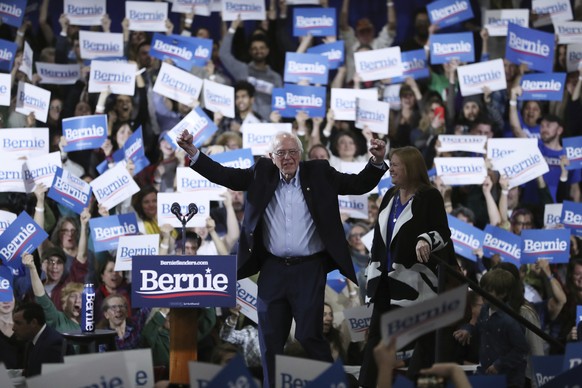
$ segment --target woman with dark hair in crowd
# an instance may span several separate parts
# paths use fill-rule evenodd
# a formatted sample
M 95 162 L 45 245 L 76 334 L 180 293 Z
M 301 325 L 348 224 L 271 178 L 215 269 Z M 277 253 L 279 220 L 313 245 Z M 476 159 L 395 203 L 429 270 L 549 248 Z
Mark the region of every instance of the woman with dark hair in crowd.
M 115 266 L 115 259 L 109 255 L 104 262 L 100 266 L 98 272 L 97 288 L 95 292 L 95 322 L 99 322 L 103 317 L 103 312 L 101 308 L 104 299 L 110 295 L 119 295 L 125 297 L 128 307 L 128 316 L 131 316 L 131 292 L 130 285 L 126 283 L 123 272 L 114 270 Z

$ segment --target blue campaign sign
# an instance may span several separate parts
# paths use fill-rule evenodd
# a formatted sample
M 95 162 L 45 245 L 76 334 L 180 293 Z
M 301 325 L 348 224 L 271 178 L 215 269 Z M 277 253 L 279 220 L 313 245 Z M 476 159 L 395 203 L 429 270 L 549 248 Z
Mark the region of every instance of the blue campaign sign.
M 508 261 L 514 264 L 519 268 L 520 265 L 522 241 L 521 237 L 510 232 L 495 226 L 487 225 L 485 229 L 485 237 L 483 241 L 483 252 L 486 257 L 491 257 L 496 254 L 500 255 L 503 261 Z
M 326 111 L 326 87 L 305 86 L 286 84 L 283 89 L 277 88 L 273 89 L 272 102 L 273 110 L 279 111 L 282 117 L 294 118 L 298 111 L 304 111 L 308 113 L 310 117 L 325 117 Z
M 254 163 L 254 158 L 252 154 L 252 149 L 246 148 L 221 153 L 212 155 L 211 154 L 210 158 L 215 161 L 226 167 L 241 168 L 250 168 Z
M 426 7 L 431 24 L 435 24 L 442 28 L 456 24 L 474 17 L 474 15 L 469 0 L 441 0 L 430 3 Z
M 578 325 L 582 320 L 582 305 L 578 305 L 576 308 L 576 325 Z
M 310 34 L 313 36 L 337 36 L 337 21 L 335 8 L 331 7 L 329 8 L 295 8 L 293 16 L 293 36 L 303 36 Z
M 485 238 L 485 232 L 453 216 L 448 215 L 448 222 L 451 233 L 451 239 L 453 242 L 455 253 L 463 257 L 473 261 L 477 261 L 477 257 L 472 251 L 481 247 Z
M 563 138 L 562 141 L 567 157 L 569 161 L 569 165 L 565 168 L 569 170 L 582 169 L 582 136 L 573 137 Z
M 570 387 L 575 388 L 580 386 L 579 384 L 582 379 L 582 364 L 580 364 L 568 370 L 558 375 L 557 375 L 543 386 L 545 388 L 563 388 Z M 582 345 L 582 342 L 577 342 L 577 344 Z
M 62 120 L 62 133 L 67 141 L 67 145 L 62 149 L 66 152 L 77 151 L 91 149 L 97 149 L 101 147 L 107 138 L 107 130 L 108 126 L 107 119 L 107 115 L 94 115 L 90 116 L 83 116 L 68 118 Z
M 517 98 L 520 100 L 539 100 L 560 101 L 562 100 L 566 77 L 566 73 L 532 73 L 532 74 L 524 74 L 521 80 L 522 95 Z
M 248 369 L 241 354 L 238 354 L 229 361 L 227 365 L 223 367 L 205 387 L 208 388 L 241 387 L 250 388 L 258 388 L 258 387 L 252 375 Z
M 568 263 L 570 255 L 570 231 L 566 229 L 544 230 L 537 230 L 529 229 L 522 231 L 521 236 L 523 242 L 522 253 L 522 257 L 521 261 L 523 264 L 536 263 L 538 259 L 545 259 L 553 263 Z
M 536 386 L 540 387 L 545 384 L 552 380 L 555 376 L 560 374 L 562 371 L 564 355 L 552 355 L 550 356 L 531 356 L 531 361 L 533 376 L 532 380 L 535 380 Z
M 150 50 L 150 55 L 161 60 L 170 59 L 177 66 L 187 71 L 191 70 L 193 66 L 205 66 L 211 57 L 213 40 L 193 37 L 186 37 L 178 35 L 167 36 L 159 33 L 155 33 L 152 42 Z
M 128 139 L 124 144 L 123 149 L 124 156 L 125 160 L 131 160 L 134 164 L 135 168 L 133 174 L 137 174 L 150 164 L 149 160 L 146 158 L 145 153 L 142 129 L 141 125 Z
M 562 211 L 561 218 L 561 224 L 563 224 L 565 228 L 569 228 L 572 235 L 582 237 L 582 203 L 580 203 L 569 201 L 563 201 Z
M 540 31 L 535 29 L 525 28 L 513 23 L 508 23 L 508 34 L 506 42 L 506 51 L 505 58 L 511 62 L 519 65 L 523 63 L 527 65 L 530 70 L 536 70 L 547 73 L 551 72 L 553 68 L 555 39 L 554 34 Z
M 6 266 L 0 266 L 0 302 L 10 302 L 14 300 L 13 285 L 13 276 L 11 268 Z
M 79 214 L 88 206 L 91 198 L 92 188 L 87 182 L 73 175 L 59 167 L 57 169 L 54 179 L 47 195 L 55 201 Z
M 340 293 L 346 286 L 346 278 L 338 271 L 340 270 L 336 270 L 329 272 L 327 275 L 327 285 L 331 288 L 337 293 Z
M 506 375 L 472 375 L 467 377 L 470 384 L 469 386 L 473 388 L 480 388 L 501 387 L 506 387 Z
M 347 387 L 349 386 L 346 379 L 346 374 L 345 374 L 343 365 L 339 357 L 333 364 L 317 377 L 310 381 L 305 385 L 305 388 L 333 387 Z
M 31 253 L 49 236 L 24 210 L 9 226 L 0 236 L 0 258 L 3 264 L 12 268 L 20 268 L 21 264 L 21 259 L 24 254 Z
M 329 65 L 328 60 L 325 56 L 319 54 L 299 53 L 287 52 L 284 73 L 284 82 L 298 83 L 305 80 L 312 84 L 319 84 L 326 85 L 328 82 Z
M 401 52 L 401 60 L 404 71 L 402 76 L 393 78 L 391 82 L 394 84 L 399 83 L 403 83 L 408 76 L 416 80 L 418 79 L 427 78 L 430 76 L 427 59 L 426 52 L 424 49 L 410 51 Z
M 431 36 L 430 43 L 430 56 L 431 64 L 440 64 L 447 63 L 454 59 L 456 59 L 462 62 L 474 62 L 475 58 L 474 51 L 474 45 L 473 34 L 469 32 L 463 32 L 461 33 L 435 34 Z
M 17 48 L 17 44 L 16 43 L 0 39 L 0 71 L 11 72 Z
M 0 8 L 0 18 L 3 24 L 7 24 L 14 27 L 18 28 L 21 26 L 26 10 L 27 0 L 2 0 Z
M 120 162 L 120 161 L 124 160 L 124 154 L 123 149 L 119 149 L 114 152 L 113 151 L 112 158 L 114 163 Z M 96 169 L 100 175 L 101 174 L 102 174 L 109 169 L 109 162 L 107 159 L 97 165 Z
M 236 303 L 236 256 L 134 256 L 132 262 L 132 306 L 141 307 L 234 307 Z
M 573 342 L 567 342 L 563 360 L 562 368 L 562 372 L 569 370 L 578 366 L 582 365 L 582 341 L 577 341 Z
M 313 54 L 319 54 L 324 56 L 328 59 L 329 65 L 329 69 L 336 69 L 344 64 L 345 56 L 345 50 L 344 41 L 336 41 L 331 43 L 323 44 L 319 45 L 308 48 L 306 52 Z
M 117 249 L 119 237 L 138 234 L 139 232 L 136 215 L 132 212 L 127 214 L 115 215 L 104 217 L 93 218 L 89 220 L 89 224 L 91 233 L 91 237 L 94 245 L 94 251 L 98 252 Z
M 200 148 L 208 138 L 212 137 L 212 136 L 218 129 L 216 125 L 213 120 L 209 118 L 207 114 L 204 112 L 200 106 L 197 106 L 194 110 L 200 119 L 197 123 L 194 129 L 195 131 L 193 134 L 193 143 L 196 147 Z
M 389 176 L 385 178 L 382 178 L 378 184 L 378 195 L 382 197 L 383 196 L 384 196 L 389 189 L 394 186 L 392 182 L 392 178 Z

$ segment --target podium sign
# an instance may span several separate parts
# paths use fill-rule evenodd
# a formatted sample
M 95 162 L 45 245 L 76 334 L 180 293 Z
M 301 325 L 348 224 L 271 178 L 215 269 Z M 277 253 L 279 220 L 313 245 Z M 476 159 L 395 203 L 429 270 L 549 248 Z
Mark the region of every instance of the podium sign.
M 174 308 L 211 307 L 234 307 L 236 303 L 236 256 L 134 256 L 132 262 L 132 306 L 139 307 L 170 307 Z

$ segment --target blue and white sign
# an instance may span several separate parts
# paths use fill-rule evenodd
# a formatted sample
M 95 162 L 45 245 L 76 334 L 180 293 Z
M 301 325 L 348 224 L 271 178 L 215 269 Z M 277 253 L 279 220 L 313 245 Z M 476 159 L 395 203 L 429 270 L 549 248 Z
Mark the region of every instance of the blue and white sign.
M 0 39 L 0 71 L 11 72 L 13 64 L 17 47 L 16 43 Z
M 475 135 L 452 135 L 438 134 L 438 140 L 440 143 L 440 147 L 437 147 L 437 151 L 441 153 L 446 152 L 457 152 L 455 151 L 465 152 L 485 154 L 486 152 L 485 148 L 487 140 L 487 136 Z
M 111 62 L 94 60 L 91 63 L 88 92 L 93 93 L 99 93 L 110 88 L 111 93 L 133 96 L 135 91 L 135 81 L 137 68 L 135 63 L 116 63 L 113 67 Z
M 558 43 L 561 44 L 582 43 L 582 21 L 561 21 L 559 22 L 554 22 L 554 28 L 555 32 L 558 37 Z
M 0 73 L 0 105 L 5 106 L 10 106 L 11 102 L 11 94 L 12 78 L 11 74 L 4 73 Z
M 340 67 L 344 63 L 345 49 L 344 41 L 336 41 L 331 43 L 323 44 L 319 45 L 308 48 L 306 52 L 314 54 L 320 54 L 324 56 L 328 59 L 329 69 L 336 69 Z
M 504 175 L 509 178 L 509 187 L 510 189 L 532 180 L 548 172 L 549 168 L 547 161 L 541 153 L 538 147 L 536 147 L 529 149 L 519 149 L 503 158 L 498 160 L 494 164 L 494 169 L 498 170 L 502 176 Z
M 356 98 L 356 114 L 355 127 L 361 129 L 367 128 L 373 132 L 386 135 L 388 134 L 389 114 L 390 104 L 386 102 L 375 100 L 369 100 L 358 98 Z
M 234 104 L 235 96 L 235 92 L 233 87 L 205 79 L 204 81 L 203 98 L 205 108 L 213 112 L 220 112 L 224 117 L 235 118 L 235 109 Z
M 310 117 L 325 117 L 326 113 L 326 87 L 304 86 L 290 84 L 286 84 L 283 89 L 273 89 L 272 105 L 273 109 L 279 111 L 282 117 L 295 117 L 298 111 L 306 111 Z
M 217 388 L 241 386 L 247 388 L 258 388 L 254 378 L 245 364 L 244 357 L 240 354 L 238 354 L 228 362 L 228 363 L 206 386 L 206 388 Z
M 340 270 L 335 270 L 328 273 L 326 278 L 326 282 L 327 286 L 331 288 L 334 292 L 339 293 L 337 294 L 341 293 L 346 286 L 347 285 L 346 280 L 346 278 L 338 271 Z
M 58 168 L 62 167 L 60 152 L 56 151 L 42 156 L 37 156 L 33 158 L 28 158 L 23 165 L 23 172 L 24 182 L 27 192 L 32 192 L 36 189 L 36 185 L 41 184 L 49 188 L 53 181 Z
M 563 361 L 564 357 L 563 355 L 537 356 L 532 355 L 531 358 L 532 371 L 534 376 L 532 378 L 535 382 L 537 387 L 541 387 L 549 382 L 562 372 Z
M 254 160 L 251 149 L 247 148 L 242 149 L 234 150 L 211 155 L 210 158 L 215 161 L 226 167 L 239 168 L 243 169 L 250 168 L 254 164 Z
M 578 341 L 570 342 L 566 343 L 566 348 L 563 361 L 562 371 L 567 371 L 576 367 L 582 365 L 582 342 Z M 580 374 L 577 376 L 581 376 Z
M 13 213 L 8 211 L 0 210 L 0 235 L 4 232 L 17 217 L 17 215 Z
M 481 185 L 487 175 L 487 169 L 484 158 L 480 157 L 438 157 L 433 160 L 436 168 L 437 176 L 440 176 L 446 185 L 461 185 L 474 184 Z
M 439 0 L 431 3 L 426 6 L 430 22 L 442 28 L 457 24 L 463 21 L 473 18 L 474 16 L 469 0 Z
M 500 10 L 486 10 L 484 15 L 483 22 L 484 27 L 486 28 L 490 36 L 507 36 L 507 27 L 510 22 L 518 25 L 522 27 L 529 27 L 529 9 L 502 9 Z
M 117 149 L 119 150 L 114 151 L 112 155 L 112 162 L 106 159 L 96 166 L 96 168 L 97 172 L 101 175 L 111 167 L 112 167 L 117 163 L 124 160 L 124 153 L 122 149 Z
M 134 256 L 132 266 L 132 307 L 236 307 L 236 256 L 196 256 L 192 257 L 176 256 Z
M 204 112 L 200 107 L 196 107 L 166 134 L 169 141 L 175 148 L 177 147 L 176 138 L 186 129 L 193 137 L 193 144 L 197 147 L 201 147 L 203 143 L 215 133 L 218 129 L 214 122 Z
M 107 138 L 107 115 L 93 115 L 91 116 L 83 116 L 67 118 L 62 120 L 62 131 L 67 143 L 63 150 L 67 152 L 91 149 L 97 149 L 101 147 Z
M 211 57 L 212 51 L 212 40 L 192 37 L 185 37 L 178 35 L 174 35 L 168 36 L 157 33 L 153 37 L 150 51 L 150 55 L 163 61 L 167 59 L 172 60 L 175 65 L 187 71 L 191 70 L 193 66 L 205 66 Z
M 543 72 L 551 72 L 553 68 L 555 39 L 553 34 L 519 26 L 509 22 L 505 58 L 518 65 L 522 64 L 526 64 L 530 70 L 537 70 Z
M 274 385 L 278 388 L 286 388 L 304 386 L 322 373 L 330 367 L 331 363 L 302 358 L 280 355 L 275 355 L 275 370 L 276 372 Z
M 7 158 L 13 158 L 28 157 L 48 154 L 49 148 L 49 132 L 48 128 L 3 128 L 0 132 L 0 154 Z
M 388 177 L 382 178 L 378 184 L 378 195 L 380 196 L 384 196 L 389 189 L 394 186 L 392 182 L 392 179 L 389 175 Z
M 123 57 L 124 55 L 123 33 L 113 33 L 97 32 L 81 30 L 79 33 L 80 54 L 82 59 L 93 59 L 101 57 Z
M 0 4 L 0 17 L 2 24 L 6 24 L 18 28 L 21 26 L 24 16 L 26 12 L 26 8 L 27 0 L 3 0 Z
M 574 137 L 563 138 L 562 141 L 563 146 L 566 152 L 566 156 L 570 164 L 565 167 L 569 170 L 582 169 L 582 136 L 578 136 Z
M 183 13 L 187 14 L 192 12 L 196 15 L 205 16 L 210 16 L 211 12 L 209 5 L 210 5 L 210 0 L 173 0 L 171 12 L 178 13 Z
M 327 8 L 293 8 L 293 36 L 304 36 L 310 34 L 313 36 L 337 36 L 337 27 L 336 10 L 332 7 Z
M 221 12 L 223 21 L 231 21 L 235 20 L 240 16 L 241 20 L 256 20 L 261 21 L 266 20 L 266 9 L 264 0 L 224 0 L 221 2 L 222 6 Z
M 103 17 L 106 13 L 106 0 L 64 0 L 63 12 L 68 17 L 70 25 L 81 26 L 99 26 Z
M 522 241 L 521 237 L 501 228 L 491 225 L 487 225 L 485 229 L 485 237 L 483 241 L 483 252 L 486 257 L 491 257 L 496 254 L 500 256 L 503 261 L 508 261 L 514 264 L 519 268 L 521 264 L 521 253 Z
M 360 76 L 363 81 L 374 81 L 402 76 L 403 68 L 401 61 L 401 54 L 399 45 L 394 47 L 366 51 L 362 51 L 354 53 L 355 70 Z
M 148 234 L 146 235 L 137 235 L 123 236 L 119 237 L 118 242 L 116 258 L 114 270 L 117 271 L 131 271 L 132 267 L 132 258 L 135 256 L 144 256 L 159 255 L 159 246 L 160 234 L 151 235 L 153 234 Z
M 580 380 L 580 376 L 582 376 L 582 365 L 580 365 L 581 359 L 577 358 L 575 362 L 577 362 L 577 365 L 568 370 L 557 375 L 550 381 L 543 386 L 545 388 L 559 388 L 570 387 L 574 388 L 579 386 Z M 567 344 L 567 348 L 571 345 L 577 346 L 578 356 L 580 351 L 579 346 L 582 345 L 582 342 L 571 342 Z
M 48 196 L 62 205 L 72 210 L 80 215 L 84 208 L 88 207 L 91 197 L 92 190 L 90 185 L 85 181 L 65 170 L 58 168 L 55 175 L 54 180 L 48 192 Z
M 561 218 L 561 223 L 567 228 L 571 229 L 571 234 L 582 238 L 582 204 L 580 203 L 569 201 L 563 201 L 563 204 Z
M 582 43 L 577 44 L 571 44 L 567 45 L 567 55 L 566 57 L 567 71 L 570 72 L 578 71 L 582 66 Z
M 166 27 L 165 23 L 168 18 L 168 4 L 164 2 L 126 1 L 125 4 L 125 16 L 129 21 L 129 29 L 132 31 L 153 31 L 164 32 L 166 31 Z
M 401 77 L 396 77 L 392 78 L 392 83 L 403 83 L 408 76 L 416 80 L 430 77 L 426 53 L 425 49 L 422 49 L 404 52 L 401 52 L 401 60 L 403 68 L 403 73 Z
M 373 310 L 372 306 L 364 305 L 343 310 L 343 312 L 349 331 L 352 342 L 357 342 L 364 341 L 370 324 L 372 312 Z
M 461 66 L 457 68 L 457 72 L 462 96 L 466 97 L 472 95 L 483 94 L 483 88 L 488 87 L 491 91 L 502 90 L 506 89 L 507 86 L 503 61 L 502 59 L 496 59 L 490 61 L 482 62 Z
M 12 270 L 8 267 L 4 266 L 0 266 L 0 302 L 12 302 L 14 299 L 14 294 L 12 284 L 13 279 Z
M 78 64 L 55 64 L 51 63 L 35 62 L 37 73 L 41 78 L 39 82 L 41 84 L 70 85 L 74 84 L 81 76 L 81 66 Z
M 202 89 L 203 80 L 188 72 L 180 69 L 179 69 L 165 62 L 163 62 L 155 82 L 153 89 L 154 92 L 188 106 L 192 106 L 198 99 Z
M 365 100 L 378 100 L 378 92 L 377 88 L 363 89 L 331 88 L 330 110 L 333 110 L 335 120 L 341 120 L 356 121 L 356 100 L 359 98 Z
M 364 220 L 368 219 L 368 194 L 362 195 L 342 195 L 338 196 L 338 201 L 340 213 L 344 214 L 349 215 L 350 218 L 360 219 Z
M 124 159 L 127 161 L 131 160 L 134 165 L 134 169 L 133 174 L 135 175 L 142 171 L 146 167 L 150 164 L 148 160 L 145 155 L 144 142 L 143 138 L 142 127 L 140 126 L 127 140 L 124 144 L 123 149 L 124 155 Z
M 473 252 L 477 249 L 482 248 L 482 245 L 485 238 L 485 233 L 484 231 L 469 224 L 453 216 L 448 215 L 448 222 L 451 233 L 451 239 L 453 242 L 455 253 L 463 257 L 472 261 L 477 261 L 477 257 Z
M 225 198 L 221 196 L 228 190 L 223 186 L 213 183 L 203 176 L 189 167 L 178 167 L 176 170 L 176 192 L 181 193 L 201 193 L 207 198 L 212 201 L 221 201 Z
M 18 88 L 16 100 L 16 112 L 26 115 L 34 112 L 36 120 L 46 123 L 50 102 L 51 92 L 42 88 L 20 81 L 18 84 Z
M 561 101 L 564 97 L 564 89 L 566 78 L 566 73 L 535 73 L 531 74 L 523 74 L 521 81 L 522 94 L 518 96 L 518 100 L 536 100 Z
M 31 254 L 48 236 L 44 229 L 37 224 L 27 213 L 23 211 L 0 236 L 0 258 L 3 264 L 9 267 L 19 269 L 22 263 L 21 259 L 24 254 Z
M 571 5 L 569 0 L 532 0 L 531 5 L 531 10 L 533 14 L 537 14 L 537 18 L 533 23 L 533 27 L 536 28 L 543 26 L 549 25 L 556 21 L 568 21 L 574 19 Z
M 347 382 L 346 376 L 341 359 L 342 358 L 338 358 L 331 366 L 320 375 L 305 385 L 305 388 L 332 387 L 345 387 L 349 386 Z
M 298 83 L 302 81 L 307 81 L 311 84 L 317 84 L 326 85 L 328 81 L 329 64 L 327 58 L 322 55 L 318 54 L 299 53 L 287 52 L 286 57 L 284 75 L 284 82 Z
M 256 283 L 248 278 L 237 280 L 237 292 L 236 297 L 237 305 L 241 305 L 241 313 L 243 314 L 254 322 L 258 323 L 257 307 L 258 287 Z
M 576 308 L 576 325 L 578 325 L 582 320 L 582 305 L 577 305 Z
M 0 186 L 0 192 L 27 192 L 24 182 L 24 173 L 23 175 L 24 160 L 11 157 L 5 157 L 0 164 L 0 179 L 2 183 Z
M 116 215 L 104 217 L 93 218 L 89 220 L 89 224 L 91 233 L 91 237 L 94 245 L 94 251 L 98 252 L 110 250 L 116 250 L 118 246 L 118 241 L 121 236 L 135 235 L 139 232 L 136 215 L 132 212 L 127 214 Z
M 250 148 L 253 155 L 263 156 L 272 151 L 270 147 L 273 139 L 277 133 L 282 132 L 292 133 L 292 127 L 291 123 L 254 123 L 252 124 L 244 124 L 242 128 L 243 140 L 243 148 Z
M 525 264 L 534 263 L 541 259 L 549 260 L 552 264 L 559 263 L 568 263 L 570 255 L 570 231 L 566 229 L 542 230 L 527 229 L 522 231 L 521 236 L 523 242 L 521 263 Z
M 469 32 L 464 32 L 462 33 L 437 34 L 431 35 L 430 44 L 430 58 L 431 64 L 441 64 L 450 62 L 452 60 L 457 60 L 461 62 L 474 62 L 475 60 L 473 34 Z
M 104 206 L 109 210 L 130 197 L 139 191 L 139 187 L 128 172 L 125 161 L 121 161 L 98 177 L 90 182 L 94 194 L 99 204 Z

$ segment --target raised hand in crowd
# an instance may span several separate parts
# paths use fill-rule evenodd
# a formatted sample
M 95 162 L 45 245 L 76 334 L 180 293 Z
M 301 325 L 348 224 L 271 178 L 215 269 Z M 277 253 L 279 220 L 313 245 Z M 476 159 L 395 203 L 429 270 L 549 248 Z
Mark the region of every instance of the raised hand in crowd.
M 108 14 L 104 14 L 102 18 L 101 19 L 101 23 L 102 31 L 107 33 L 111 32 L 111 20 Z

